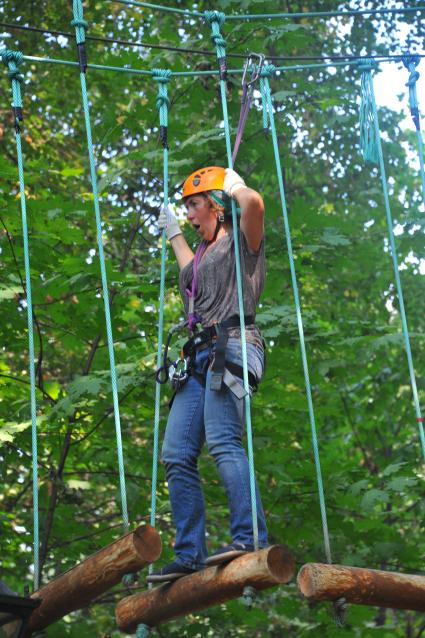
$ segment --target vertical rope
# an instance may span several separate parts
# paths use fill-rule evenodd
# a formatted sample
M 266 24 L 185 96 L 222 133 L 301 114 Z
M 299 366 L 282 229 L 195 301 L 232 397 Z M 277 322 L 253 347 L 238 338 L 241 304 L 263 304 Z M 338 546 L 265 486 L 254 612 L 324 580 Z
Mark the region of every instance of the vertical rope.
M 163 189 L 164 195 L 163 203 L 166 207 L 169 201 L 168 184 L 168 142 L 167 135 L 169 102 L 167 88 L 167 84 L 171 78 L 171 71 L 159 69 L 152 69 L 152 76 L 154 81 L 158 82 L 158 93 L 156 104 L 159 114 L 161 139 L 163 147 L 163 181 L 164 185 Z M 159 438 L 160 402 L 161 384 L 157 382 L 155 389 L 154 435 L 152 471 L 151 507 L 150 523 L 154 528 L 156 524 L 156 500 Z M 158 341 L 157 357 L 156 364 L 158 370 L 161 366 L 161 361 L 163 342 L 164 308 L 165 284 L 166 252 L 166 234 L 164 228 L 161 235 L 161 260 L 159 304 Z M 149 573 L 153 572 L 153 565 L 149 565 Z M 149 589 L 153 585 L 149 583 Z
M 117 382 L 115 364 L 112 327 L 104 251 L 103 247 L 102 230 L 97 181 L 96 166 L 93 148 L 88 95 L 86 83 L 85 70 L 86 65 L 84 44 L 86 23 L 82 18 L 83 10 L 81 0 L 73 0 L 74 17 L 73 24 L 76 30 L 76 39 L 79 46 L 80 66 L 80 76 L 82 96 L 90 169 L 94 208 L 97 228 L 97 240 L 100 264 L 107 337 L 110 367 L 114 415 L 116 434 L 122 514 L 124 533 L 129 531 L 129 519 L 128 515 L 124 465 Z
M 370 87 L 370 92 L 373 115 L 375 142 L 377 147 L 383 193 L 384 198 L 388 231 L 399 305 L 403 336 L 407 358 L 417 423 L 419 428 L 419 434 L 422 447 L 423 456 L 425 462 L 425 438 L 421 411 L 418 394 L 409 334 L 405 309 L 396 248 L 393 227 L 393 222 L 389 198 L 387 182 L 380 132 L 379 121 L 371 73 L 372 65 L 367 62 L 363 62 L 358 65 L 363 75 L 362 80 L 368 83 Z
M 422 184 L 422 189 L 423 201 L 425 205 L 425 171 L 424 162 L 423 139 L 421 130 L 420 115 L 416 85 L 420 75 L 417 71 L 416 68 L 420 61 L 419 56 L 407 56 L 403 58 L 403 63 L 410 73 L 408 81 L 406 85 L 409 89 L 409 103 L 412 119 L 414 123 L 416 131 L 418 144 L 418 152 L 420 164 L 420 172 Z
M 288 214 L 282 172 L 271 92 L 268 78 L 274 74 L 275 69 L 274 65 L 266 65 L 261 72 L 261 92 L 265 97 L 270 125 L 279 188 L 290 268 L 299 336 L 309 414 L 314 458 L 319 497 L 326 561 L 331 564 L 332 560 L 327 520 L 326 508 L 322 476 L 317 433 L 310 380 L 300 299 L 299 295 Z
M 252 430 L 250 396 L 249 389 L 246 342 L 243 296 L 237 218 L 235 200 L 231 198 L 233 234 L 234 241 L 237 287 L 240 322 L 244 387 L 246 394 L 244 398 L 247 437 L 251 503 L 254 547 L 257 551 L 259 545 L 255 477 Z M 226 43 L 220 32 L 220 26 L 225 20 L 224 14 L 214 11 L 209 11 L 204 13 L 206 22 L 212 27 L 212 38 L 216 46 L 220 70 L 220 88 L 228 164 L 229 168 L 233 168 L 229 121 L 226 97 L 226 87 L 225 78 L 226 74 L 225 59 L 225 47 Z
M 33 584 L 34 590 L 38 589 L 40 584 L 39 549 L 39 523 L 38 498 L 39 492 L 38 473 L 37 426 L 35 362 L 33 324 L 32 296 L 30 272 L 30 263 L 28 233 L 26 203 L 23 154 L 22 150 L 20 124 L 23 118 L 23 105 L 20 85 L 23 81 L 23 76 L 19 73 L 18 66 L 23 61 L 23 55 L 20 51 L 3 50 L 1 56 L 4 63 L 8 68 L 8 74 L 11 81 L 12 97 L 13 95 L 12 107 L 15 119 L 15 135 L 17 152 L 18 168 L 23 236 L 27 314 L 30 386 L 30 405 L 32 429 L 32 472 L 33 494 L 33 547 L 34 565 Z

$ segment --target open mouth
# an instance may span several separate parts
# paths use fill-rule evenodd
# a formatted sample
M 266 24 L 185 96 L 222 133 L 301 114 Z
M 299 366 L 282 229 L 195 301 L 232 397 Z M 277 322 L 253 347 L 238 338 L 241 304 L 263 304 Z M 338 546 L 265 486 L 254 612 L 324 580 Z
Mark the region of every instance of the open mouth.
M 192 224 L 194 229 L 197 231 L 199 230 L 200 226 L 201 225 L 193 224 Z

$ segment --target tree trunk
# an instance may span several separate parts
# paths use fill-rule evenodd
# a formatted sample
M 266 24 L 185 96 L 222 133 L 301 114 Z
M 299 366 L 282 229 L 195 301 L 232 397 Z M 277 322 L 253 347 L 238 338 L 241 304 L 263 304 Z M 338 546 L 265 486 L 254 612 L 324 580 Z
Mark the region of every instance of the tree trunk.
M 143 623 L 151 627 L 177 617 L 219 604 L 242 595 L 244 588 L 249 587 L 259 590 L 290 581 L 294 574 L 294 560 L 287 547 L 279 544 L 268 548 L 246 554 L 218 567 L 210 567 L 179 579 L 173 583 L 125 598 L 118 603 L 116 610 L 116 620 L 120 630 L 129 633 L 135 632 L 138 624 Z
M 155 529 L 148 525 L 142 525 L 89 557 L 81 563 L 53 580 L 35 592 L 31 598 L 42 599 L 42 603 L 31 616 L 27 635 L 34 631 L 43 629 L 69 613 L 85 606 L 98 596 L 119 582 L 123 575 L 135 572 L 158 559 L 161 552 L 161 538 Z
M 339 598 L 345 598 L 347 602 L 351 603 L 399 609 L 405 609 L 417 611 L 425 611 L 425 576 L 412 575 L 336 565 L 310 563 L 303 566 L 299 572 L 297 580 L 299 588 L 305 597 L 312 600 L 324 600 L 333 601 Z

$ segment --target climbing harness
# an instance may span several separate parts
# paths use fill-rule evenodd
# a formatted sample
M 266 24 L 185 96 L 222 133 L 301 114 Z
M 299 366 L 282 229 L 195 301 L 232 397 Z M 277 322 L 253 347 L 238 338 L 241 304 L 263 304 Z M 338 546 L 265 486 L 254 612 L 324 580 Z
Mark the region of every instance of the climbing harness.
M 245 63 L 242 78 L 242 88 L 241 107 L 239 120 L 234 147 L 232 154 L 232 162 L 235 163 L 236 158 L 242 138 L 249 112 L 252 105 L 254 89 L 255 83 L 259 80 L 264 61 L 264 55 L 254 53 L 250 53 Z M 247 78 L 250 73 L 250 77 L 248 80 Z
M 220 391 L 224 384 L 240 400 L 247 394 L 240 380 L 243 376 L 243 367 L 231 361 L 227 361 L 225 355 L 229 334 L 228 330 L 232 328 L 240 328 L 239 316 L 235 315 L 227 319 L 197 332 L 183 345 L 179 359 L 172 361 L 168 356 L 171 339 L 175 334 L 188 327 L 188 320 L 172 327 L 169 332 L 165 344 L 162 366 L 157 369 L 156 378 L 158 384 L 163 384 L 169 381 L 176 394 L 187 382 L 190 376 L 194 377 L 199 383 L 205 387 L 207 370 L 211 366 L 212 374 L 210 389 L 214 391 Z M 201 372 L 196 370 L 195 365 L 197 351 L 209 348 L 210 356 Z M 256 392 L 259 381 L 252 372 L 248 371 L 249 385 L 249 391 Z M 246 325 L 254 325 L 254 317 L 246 315 L 245 320 Z

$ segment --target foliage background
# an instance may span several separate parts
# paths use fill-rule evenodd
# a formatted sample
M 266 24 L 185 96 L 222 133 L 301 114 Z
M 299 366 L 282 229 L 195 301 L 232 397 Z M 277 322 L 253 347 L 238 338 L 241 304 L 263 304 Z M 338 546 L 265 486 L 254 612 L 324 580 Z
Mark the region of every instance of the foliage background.
M 312 380 L 334 562 L 410 572 L 423 572 L 424 540 L 423 467 L 394 290 L 380 182 L 376 168 L 363 165 L 358 148 L 358 71 L 345 67 L 336 71 L 286 72 L 272 82 Z M 95 228 L 78 74 L 76 68 L 27 62 L 23 65 L 25 120 L 23 130 L 36 336 L 42 576 L 44 582 L 118 536 L 121 529 L 116 450 Z M 130 515 L 133 522 L 149 519 L 150 481 L 159 268 L 157 218 L 163 186 L 155 83 L 144 77 L 88 71 L 88 81 L 111 295 Z M 324 558 L 307 407 L 271 140 L 263 134 L 259 103 L 250 116 L 236 168 L 266 198 L 268 279 L 258 317 L 268 345 L 268 371 L 253 405 L 256 465 L 272 540 L 290 545 L 298 563 Z M 19 195 L 15 143 L 10 111 L 10 86 L 5 69 L 1 75 L 0 134 L 0 344 L 1 578 L 20 593 L 31 580 L 32 511 L 27 336 Z M 238 600 L 159 628 L 161 636 L 353 636 L 364 638 L 420 638 L 425 632 L 423 617 L 414 613 L 351 607 L 345 628 L 336 628 L 327 605 L 306 605 L 294 585 L 263 593 L 249 615 Z M 410 48 L 422 51 L 422 24 L 412 13 L 401 17 L 328 20 L 297 19 L 268 22 L 227 22 L 223 28 L 230 52 L 265 51 L 268 56 L 400 53 L 400 21 L 408 25 Z M 400 232 L 397 243 L 421 400 L 424 396 L 424 297 L 418 259 L 423 258 L 423 209 L 418 175 L 406 159 L 417 143 L 413 131 L 400 130 L 398 115 L 384 107 L 380 112 L 393 215 Z M 170 85 L 170 189 L 176 195 L 185 176 L 201 165 L 226 163 L 217 78 L 174 79 Z M 207 27 L 200 21 L 106 1 L 92 0 L 84 7 L 91 34 L 213 51 Z M 165 67 L 176 70 L 216 68 L 216 57 L 89 42 L 90 62 L 147 69 Z M 47 636 L 119 636 L 114 624 L 114 603 L 126 593 L 120 588 L 46 630 Z M 0 0 L 1 21 L 71 32 L 71 2 Z M 403 2 L 370 2 L 219 0 L 195 5 L 200 10 L 215 8 L 228 12 L 314 11 L 353 7 L 402 7 Z M 4 29 L 2 43 L 30 55 L 76 60 L 74 39 Z M 201 464 L 207 504 L 210 549 L 227 540 L 227 506 L 211 459 L 204 457 Z M 158 493 L 158 525 L 163 537 L 165 561 L 172 556 L 173 530 L 162 468 Z M 182 308 L 175 286 L 177 270 L 172 257 L 168 261 L 166 325 L 181 318 Z M 233 132 L 239 115 L 240 76 L 229 76 L 228 99 Z M 168 392 L 163 397 L 161 429 L 166 421 Z M 192 8 L 191 2 L 175 0 L 174 6 Z M 228 66 L 242 66 L 236 58 Z

